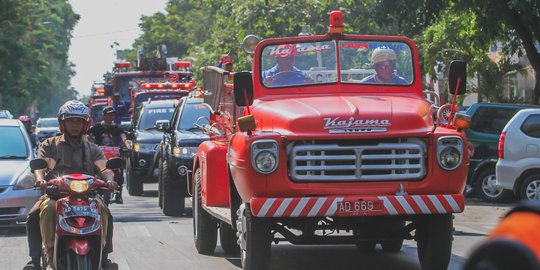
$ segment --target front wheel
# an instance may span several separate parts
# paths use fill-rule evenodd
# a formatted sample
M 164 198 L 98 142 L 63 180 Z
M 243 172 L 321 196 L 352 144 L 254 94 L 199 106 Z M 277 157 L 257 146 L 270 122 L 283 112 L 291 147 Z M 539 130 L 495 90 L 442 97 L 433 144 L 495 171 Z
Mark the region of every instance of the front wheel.
M 213 254 L 217 244 L 217 222 L 213 217 L 202 208 L 201 189 L 201 176 L 200 169 L 197 169 L 194 175 L 194 189 L 193 187 L 194 196 L 192 197 L 193 213 L 194 240 L 197 251 L 201 254 L 209 255 Z
M 182 185 L 178 179 L 175 181 L 170 177 L 168 160 L 164 160 L 162 164 L 162 173 L 161 184 L 163 189 L 162 192 L 162 203 L 163 213 L 168 216 L 181 216 L 185 211 L 185 185 Z
M 269 224 L 266 223 L 264 219 L 259 218 L 252 216 L 249 205 L 245 203 L 240 206 L 238 213 L 237 228 L 240 247 L 240 257 L 243 270 L 265 270 L 269 267 L 271 252 L 271 243 L 272 237 Z
M 416 223 L 416 230 L 415 237 L 417 242 L 418 256 L 422 269 L 447 269 L 450 261 L 453 237 L 453 219 L 451 214 L 441 214 L 439 215 L 432 215 L 420 217 L 420 218 Z
M 67 269 L 80 270 L 93 270 L 92 265 L 92 259 L 90 255 L 90 253 L 83 255 L 76 254 L 72 251 L 68 251 L 67 265 Z
M 126 168 L 127 174 L 127 186 L 129 195 L 134 196 L 139 196 L 143 194 L 143 185 L 142 178 L 136 173 L 132 167 L 131 163 L 131 159 L 130 158 L 127 162 Z

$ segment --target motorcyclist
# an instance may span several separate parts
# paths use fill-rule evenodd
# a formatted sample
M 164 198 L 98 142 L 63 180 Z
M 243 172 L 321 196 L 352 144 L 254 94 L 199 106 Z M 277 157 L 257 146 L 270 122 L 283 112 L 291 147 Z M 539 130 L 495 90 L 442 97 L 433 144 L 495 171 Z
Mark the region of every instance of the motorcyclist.
M 48 180 L 61 175 L 72 173 L 82 173 L 94 175 L 100 175 L 100 178 L 107 182 L 107 187 L 112 190 L 118 188 L 112 171 L 106 168 L 106 160 L 101 149 L 96 145 L 83 138 L 83 135 L 89 127 L 90 119 L 90 110 L 82 103 L 72 99 L 59 108 L 58 117 L 61 135 L 49 138 L 41 143 L 37 152 L 37 157 L 46 159 L 49 169 L 35 171 L 36 185 L 44 190 Z M 44 194 L 30 211 L 27 222 L 27 230 L 31 260 L 23 269 L 41 269 L 40 265 L 41 249 L 43 245 L 47 262 L 47 270 L 53 269 L 56 214 L 56 200 Z M 118 269 L 118 265 L 110 261 L 107 257 L 112 250 L 112 244 L 113 220 L 109 210 L 99 199 L 100 206 L 103 223 L 103 233 L 105 244 L 103 251 L 102 268 L 107 269 Z
M 36 136 L 32 131 L 32 122 L 31 118 L 26 115 L 22 115 L 17 118 L 23 123 L 23 124 L 29 136 L 33 147 L 37 147 L 38 141 L 37 137 Z
M 119 126 L 113 122 L 116 116 L 116 110 L 111 106 L 107 106 L 102 110 L 103 114 L 103 121 L 94 125 L 90 128 L 88 132 L 89 136 L 89 140 L 99 145 L 108 146 L 119 146 L 120 142 L 129 150 L 131 149 L 131 145 L 125 134 L 124 130 Z M 122 194 L 122 188 L 124 180 L 122 171 L 115 173 L 115 180 L 120 188 L 115 192 L 115 202 L 121 204 L 123 203 Z

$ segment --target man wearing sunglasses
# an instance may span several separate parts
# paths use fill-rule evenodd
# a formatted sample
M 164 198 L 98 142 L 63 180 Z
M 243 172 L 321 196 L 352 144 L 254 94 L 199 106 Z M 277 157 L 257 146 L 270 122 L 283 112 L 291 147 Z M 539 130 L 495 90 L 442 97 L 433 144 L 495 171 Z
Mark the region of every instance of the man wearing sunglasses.
M 375 69 L 375 74 L 369 76 L 363 79 L 361 83 L 388 84 L 410 84 L 407 80 L 399 76 L 394 73 L 396 61 L 396 56 L 395 52 L 391 49 L 382 48 L 378 48 L 373 51 L 371 58 L 372 67 Z

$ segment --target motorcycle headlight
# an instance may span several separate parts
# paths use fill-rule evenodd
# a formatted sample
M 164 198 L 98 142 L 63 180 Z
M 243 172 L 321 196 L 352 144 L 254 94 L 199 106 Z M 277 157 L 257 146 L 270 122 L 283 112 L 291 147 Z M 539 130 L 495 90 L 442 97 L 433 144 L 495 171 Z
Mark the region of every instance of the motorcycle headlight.
M 456 168 L 461 164 L 463 157 L 463 142 L 461 138 L 456 136 L 448 136 L 439 138 L 437 145 L 437 156 L 438 162 L 441 167 L 446 170 L 452 170 Z
M 77 193 L 83 193 L 87 191 L 89 186 L 87 182 L 88 181 L 80 181 L 72 180 L 69 186 L 71 190 Z
M 19 177 L 14 188 L 14 190 L 21 190 L 33 188 L 35 182 L 35 178 L 29 167 L 19 176 Z
M 275 171 L 279 164 L 279 157 L 278 146 L 277 141 L 273 140 L 261 140 L 253 143 L 251 148 L 252 164 L 253 168 L 258 172 L 262 174 L 269 174 Z
M 177 146 L 173 148 L 173 152 L 174 156 L 181 157 L 187 157 L 191 158 L 192 157 L 196 154 L 198 147 L 192 146 L 183 146 L 185 147 L 179 146 Z

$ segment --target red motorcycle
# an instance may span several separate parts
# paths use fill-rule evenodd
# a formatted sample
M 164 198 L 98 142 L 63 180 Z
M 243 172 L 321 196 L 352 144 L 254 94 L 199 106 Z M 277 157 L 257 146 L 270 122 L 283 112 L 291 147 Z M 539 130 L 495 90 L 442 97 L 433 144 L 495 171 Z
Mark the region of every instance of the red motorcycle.
M 57 207 L 55 246 L 54 247 L 54 267 L 58 270 L 97 270 L 101 269 L 102 251 L 104 245 L 102 232 L 103 224 L 99 205 L 96 199 L 97 193 L 106 190 L 106 182 L 89 175 L 83 174 L 68 174 L 48 181 L 47 194 L 52 197 L 57 197 L 56 205 Z M 45 169 L 48 163 L 43 159 L 36 159 L 31 161 L 30 165 L 33 170 Z M 120 168 L 122 164 L 121 158 L 114 158 L 107 161 L 107 168 L 111 170 Z
M 113 158 L 119 158 L 120 156 L 120 148 L 116 146 L 105 146 L 103 145 L 99 147 L 102 149 L 102 150 L 106 159 L 109 160 Z M 119 185 L 119 189 L 122 187 L 120 186 L 123 182 L 123 173 L 122 168 L 120 168 L 116 170 L 113 170 L 114 174 L 114 179 Z M 116 197 L 118 192 L 121 192 L 117 190 L 112 195 L 109 191 L 104 194 L 104 200 L 107 205 L 108 205 L 112 202 L 116 202 Z

